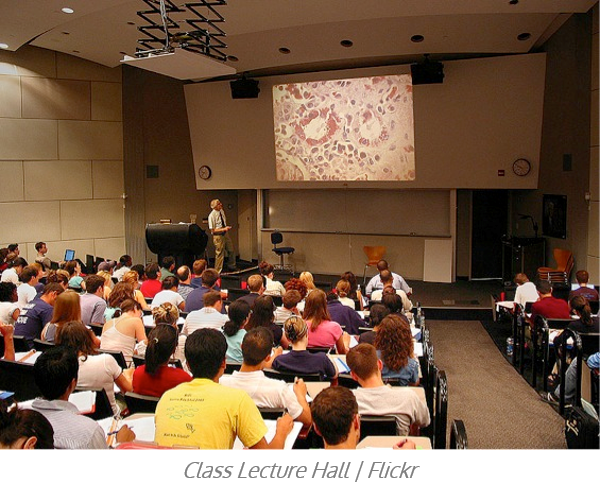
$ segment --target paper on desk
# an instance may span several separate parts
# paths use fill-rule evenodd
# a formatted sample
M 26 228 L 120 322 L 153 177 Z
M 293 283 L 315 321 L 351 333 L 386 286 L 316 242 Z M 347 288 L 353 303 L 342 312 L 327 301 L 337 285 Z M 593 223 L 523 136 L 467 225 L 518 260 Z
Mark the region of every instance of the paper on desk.
M 285 442 L 284 449 L 292 449 L 294 443 L 302 427 L 302 423 L 298 422 L 294 422 L 293 427 L 291 433 L 287 437 Z M 271 442 L 276 432 L 276 420 L 264 420 L 265 423 L 269 431 L 264 436 L 267 442 Z M 233 449 L 236 450 L 244 449 L 244 445 L 237 437 L 234 443 Z
M 415 342 L 414 345 L 414 354 L 418 357 L 422 357 L 423 355 L 423 345 L 424 344 Z
M 352 348 L 358 345 L 359 344 L 354 335 L 350 335 L 349 348 Z
M 43 352 L 39 351 L 32 350 L 28 352 L 19 352 L 15 353 L 15 361 L 17 362 L 30 364 L 34 364 L 39 356 Z
M 154 416 L 152 415 L 145 416 L 133 419 L 129 418 L 121 419 L 116 425 L 115 430 L 120 429 L 123 425 L 127 425 L 135 434 L 138 441 L 154 442 L 155 432 Z M 108 417 L 108 418 L 97 421 L 107 435 L 113 425 L 114 417 Z
M 342 358 L 338 357 L 334 358 L 334 362 L 337 368 L 340 373 L 349 373 L 350 369 Z

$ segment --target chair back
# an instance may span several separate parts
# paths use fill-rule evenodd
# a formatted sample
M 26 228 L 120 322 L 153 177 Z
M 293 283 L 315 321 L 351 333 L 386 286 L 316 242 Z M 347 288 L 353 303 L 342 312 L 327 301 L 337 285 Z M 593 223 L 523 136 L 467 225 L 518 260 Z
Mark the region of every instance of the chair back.
M 468 449 L 468 443 L 466 429 L 463 421 L 459 419 L 454 419 L 451 424 L 450 441 L 450 449 Z
M 106 392 L 103 388 L 99 389 L 87 389 L 77 388 L 74 392 L 85 391 L 90 390 L 95 392 L 95 402 L 93 411 L 84 415 L 95 420 L 101 420 L 110 417 L 112 417 L 114 413 Z
M 359 383 L 353 379 L 351 375 L 349 374 L 339 374 L 337 378 L 337 381 L 339 386 L 343 386 L 349 389 L 356 389 L 359 387 Z
M 574 319 L 565 319 L 549 318 L 547 319 L 546 319 L 548 327 L 551 329 L 565 329 L 570 323 L 574 322 Z
M 16 362 L 0 359 L 0 390 L 2 390 L 14 392 L 14 397 L 16 401 L 26 401 L 41 396 L 41 392 L 35 382 L 33 371 L 33 364 Z
M 108 354 L 114 357 L 117 362 L 118 365 L 123 369 L 129 368 L 128 367 L 123 354 L 121 351 L 113 351 L 109 350 L 99 349 L 98 352 Z
M 13 336 L 13 340 L 15 351 L 15 352 L 19 353 L 20 352 L 29 352 L 31 348 L 30 347 L 27 341 L 24 336 Z
M 592 315 L 596 315 L 599 313 L 600 307 L 600 301 L 588 301 L 588 303 L 589 303 Z
M 313 347 L 308 347 L 307 350 L 308 351 L 312 353 L 324 353 L 328 354 L 328 353 L 332 352 L 333 348 L 325 347 L 320 347 L 317 346 Z
M 446 449 L 447 418 L 448 398 L 448 391 L 446 373 L 442 370 L 438 370 L 436 375 L 435 402 L 433 445 L 434 449 Z
M 582 344 L 582 353 L 583 357 L 587 360 L 588 357 L 599 351 L 600 345 L 600 333 L 581 333 L 579 334 Z
M 367 263 L 371 264 L 376 263 L 384 257 L 386 253 L 386 246 L 363 246 L 363 250 L 368 259 Z
M 287 412 L 285 408 L 266 408 L 258 407 L 259 411 L 263 419 L 268 420 L 276 420 Z
M 396 417 L 391 415 L 384 415 L 380 416 L 370 415 L 361 415 L 360 426 L 360 438 L 361 440 L 369 436 L 396 436 L 397 434 Z
M 277 231 L 271 233 L 271 242 L 274 246 L 283 242 L 283 237 L 281 233 Z
M 225 374 L 231 374 L 235 371 L 239 371 L 241 368 L 241 363 L 226 361 Z
M 144 395 L 139 394 L 132 392 L 126 392 L 124 395 L 125 401 L 130 414 L 141 413 L 155 413 L 156 407 L 160 398 Z
M 560 271 L 570 273 L 573 266 L 573 255 L 571 251 L 559 248 L 555 248 L 553 251 L 554 258 L 556 262 L 556 271 Z
M 294 383 L 296 378 L 300 378 L 304 380 L 304 382 L 320 382 L 324 381 L 323 377 L 319 373 L 309 374 L 299 374 L 297 373 L 280 371 L 272 369 L 264 369 L 263 371 L 266 377 L 282 380 L 288 383 Z
M 90 328 L 94 333 L 97 337 L 100 337 L 102 333 L 103 327 L 104 326 L 94 324 L 90 324 L 89 326 Z
M 51 348 L 55 346 L 55 343 L 46 341 L 37 338 L 33 340 L 34 345 L 34 349 L 42 352 Z

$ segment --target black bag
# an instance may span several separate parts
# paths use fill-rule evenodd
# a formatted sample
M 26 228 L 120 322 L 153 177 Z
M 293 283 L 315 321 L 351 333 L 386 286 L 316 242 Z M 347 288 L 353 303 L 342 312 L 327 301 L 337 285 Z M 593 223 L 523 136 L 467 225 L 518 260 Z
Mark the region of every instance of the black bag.
M 568 449 L 599 449 L 599 420 L 586 412 L 580 407 L 572 407 L 568 413 L 565 422 L 565 436 Z

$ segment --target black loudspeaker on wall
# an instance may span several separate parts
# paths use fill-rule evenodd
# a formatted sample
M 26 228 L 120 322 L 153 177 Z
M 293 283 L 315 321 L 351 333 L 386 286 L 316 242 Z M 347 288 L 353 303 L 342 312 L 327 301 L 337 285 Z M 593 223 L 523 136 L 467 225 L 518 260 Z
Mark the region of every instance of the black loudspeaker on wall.
M 428 60 L 423 63 L 411 64 L 412 85 L 431 84 L 439 84 L 443 83 L 444 77 L 443 64 L 440 62 L 433 62 Z
M 243 78 L 238 80 L 232 81 L 230 83 L 232 98 L 235 99 L 243 99 L 258 98 L 260 90 L 258 85 L 260 81 L 256 80 Z

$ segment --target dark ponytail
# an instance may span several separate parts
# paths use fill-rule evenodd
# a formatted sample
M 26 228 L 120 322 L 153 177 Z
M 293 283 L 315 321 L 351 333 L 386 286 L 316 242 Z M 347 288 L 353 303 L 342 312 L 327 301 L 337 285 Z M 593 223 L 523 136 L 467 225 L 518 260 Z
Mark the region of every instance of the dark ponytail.
M 231 337 L 235 335 L 241 328 L 251 311 L 250 306 L 246 301 L 237 299 L 229 307 L 228 311 L 229 321 L 224 324 L 223 331 L 226 336 Z
M 167 324 L 159 324 L 151 331 L 148 337 L 148 343 L 145 355 L 145 369 L 148 374 L 152 375 L 158 370 L 160 366 L 167 363 L 177 348 L 178 338 L 175 328 Z
M 588 300 L 584 297 L 579 295 L 572 298 L 570 302 L 570 305 L 573 310 L 577 312 L 581 319 L 581 322 L 586 326 L 592 326 L 593 322 L 591 314 L 591 309 Z

